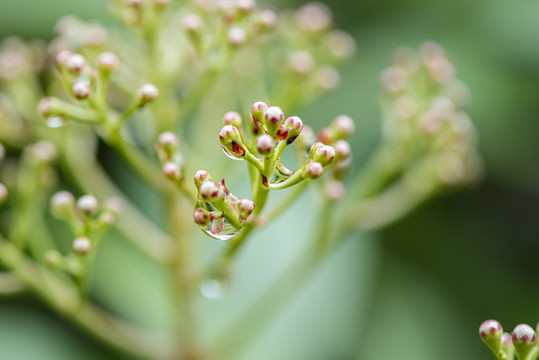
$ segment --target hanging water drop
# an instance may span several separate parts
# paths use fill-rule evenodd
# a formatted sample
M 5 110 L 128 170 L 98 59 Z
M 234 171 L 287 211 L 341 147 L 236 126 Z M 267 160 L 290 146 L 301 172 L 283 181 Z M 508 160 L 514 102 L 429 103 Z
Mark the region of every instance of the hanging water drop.
M 240 156 L 230 151 L 225 146 L 221 145 L 221 147 L 226 156 L 230 158 L 230 159 L 237 160 L 244 160 L 243 157 Z
M 210 277 L 206 279 L 200 284 L 199 289 L 203 296 L 209 299 L 221 299 L 227 295 L 231 287 L 231 282 L 227 272 L 218 272 L 220 273 L 215 273 Z
M 203 209 L 207 212 L 209 212 L 209 219 L 203 220 L 205 221 L 197 222 L 200 228 L 209 236 L 215 239 L 223 241 L 228 240 L 237 234 L 240 229 L 235 227 L 214 207 L 210 203 L 199 200 L 196 205 L 196 209 Z
M 50 117 L 46 119 L 46 125 L 50 128 L 58 128 L 64 125 L 64 120 L 63 118 L 58 116 L 59 117 Z

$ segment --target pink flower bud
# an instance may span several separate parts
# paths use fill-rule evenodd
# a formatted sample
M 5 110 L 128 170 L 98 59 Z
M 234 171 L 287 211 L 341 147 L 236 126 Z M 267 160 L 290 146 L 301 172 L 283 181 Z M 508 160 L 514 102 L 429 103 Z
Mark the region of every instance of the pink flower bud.
M 241 128 L 242 122 L 241 115 L 238 113 L 234 111 L 228 111 L 224 116 L 222 120 L 224 125 L 232 125 L 239 129 Z
M 194 222 L 200 226 L 204 226 L 208 225 L 211 219 L 211 215 L 207 210 L 200 208 L 196 208 L 198 209 L 195 209 L 193 214 Z
M 164 164 L 162 169 L 163 173 L 168 179 L 173 180 L 178 180 L 182 174 L 178 165 L 172 162 L 168 162 Z
M 68 58 L 70 58 L 73 54 L 71 51 L 67 50 L 62 50 L 56 55 L 55 60 L 55 64 L 59 67 L 63 66 L 66 62 Z
M 238 27 L 232 27 L 229 31 L 227 37 L 229 44 L 233 46 L 238 46 L 242 45 L 246 42 L 247 38 L 247 36 L 244 30 Z
M 310 72 L 314 68 L 315 62 L 314 58 L 309 52 L 305 51 L 298 51 L 291 53 L 288 57 L 288 65 L 291 70 L 299 74 L 306 74 Z
M 227 150 L 230 155 L 240 158 L 245 155 L 246 151 L 243 146 L 240 134 L 238 129 L 231 125 L 225 125 L 221 130 L 219 136 L 220 141 L 223 148 Z
M 50 205 L 52 213 L 56 216 L 61 218 L 65 218 L 69 217 L 73 213 L 75 202 L 75 198 L 70 192 L 66 191 L 60 191 L 55 194 L 51 199 Z
M 85 99 L 89 97 L 91 91 L 89 82 L 85 81 L 77 81 L 73 84 L 72 88 L 72 92 L 74 96 L 78 99 Z
M 270 136 L 266 134 L 263 134 L 256 138 L 256 148 L 258 152 L 262 155 L 266 155 L 270 154 L 273 150 L 274 144 L 274 139 Z
M 255 10 L 256 5 L 254 1 L 252 0 L 236 0 L 235 5 L 236 9 L 241 12 L 246 14 L 250 13 Z
M 114 53 L 110 52 L 102 52 L 98 57 L 98 65 L 101 69 L 106 70 L 111 70 L 117 67 L 119 62 L 118 58 Z
M 518 324 L 514 329 L 512 335 L 512 340 L 518 359 L 527 359 L 529 354 L 535 346 L 537 341 L 535 332 L 529 325 L 525 324 Z
M 6 198 L 7 200 L 8 192 L 7 188 L 4 184 L 0 183 L 0 205 L 5 202 Z
M 242 220 L 244 220 L 248 218 L 253 212 L 255 208 L 255 204 L 252 200 L 244 198 L 245 199 L 240 199 L 238 205 L 239 215 Z
M 349 136 L 353 133 L 355 129 L 355 126 L 354 122 L 349 116 L 345 115 L 340 115 L 333 120 L 333 127 L 338 137 L 343 138 L 345 138 Z
M 198 170 L 195 175 L 194 178 L 195 185 L 196 185 L 198 189 L 202 183 L 207 180 L 211 180 L 210 174 L 206 171 L 202 170 Z
M 77 207 L 79 211 L 86 215 L 90 216 L 96 213 L 98 208 L 98 202 L 96 198 L 94 196 L 90 195 L 85 195 L 81 197 L 80 197 L 77 202 Z
M 351 57 L 354 53 L 356 49 L 356 44 L 353 38 L 348 33 L 339 30 L 335 30 L 330 33 L 329 39 L 329 47 L 330 51 L 335 58 L 340 59 L 346 59 Z
M 47 118 L 53 115 L 53 106 L 52 106 L 55 99 L 51 97 L 47 97 L 40 100 L 37 107 L 38 107 L 38 112 L 45 118 Z
M 86 237 L 80 237 L 78 238 L 77 238 L 73 241 L 72 246 L 73 250 L 76 254 L 83 255 L 87 254 L 90 250 L 91 248 L 91 244 L 90 240 Z
M 323 167 L 321 163 L 317 162 L 312 162 L 312 161 L 307 164 L 302 172 L 303 177 L 307 177 L 313 179 L 315 179 L 319 177 L 323 174 Z
M 284 121 L 284 113 L 279 107 L 275 106 L 271 106 L 266 109 L 263 116 L 265 124 L 267 128 L 270 135 L 274 135 L 278 128 Z
M 288 128 L 287 143 L 289 144 L 293 142 L 298 136 L 301 132 L 303 128 L 303 124 L 302 120 L 298 117 L 297 116 L 294 116 L 287 118 L 284 123 L 284 125 Z
M 174 133 L 170 132 L 164 132 L 159 135 L 159 136 L 156 144 L 158 149 L 160 149 L 164 150 L 167 154 L 171 155 L 175 150 L 177 147 L 179 142 L 178 138 Z
M 86 60 L 82 55 L 78 54 L 73 54 L 65 61 L 65 65 L 68 70 L 75 73 L 78 73 L 82 71 L 86 65 Z
M 189 14 L 184 17 L 184 18 L 182 22 L 183 28 L 187 31 L 191 33 L 193 33 L 198 32 L 201 28 L 202 24 L 202 20 L 199 15 L 193 14 Z
M 200 196 L 203 200 L 210 201 L 214 201 L 219 199 L 220 197 L 220 190 L 219 186 L 215 183 L 209 180 L 207 180 L 202 183 L 199 188 Z
M 334 160 L 335 156 L 335 151 L 333 147 L 319 143 L 317 143 L 313 145 L 314 150 L 312 158 L 314 162 L 318 162 L 325 166 L 329 165 Z
M 253 134 L 257 135 L 260 131 L 262 124 L 264 113 L 268 107 L 267 103 L 261 102 L 257 102 L 252 105 L 250 111 L 253 121 Z
M 391 93 L 395 93 L 403 90 L 406 85 L 407 79 L 407 72 L 403 69 L 397 66 L 393 66 L 386 69 L 382 74 L 382 78 L 381 80 L 383 89 L 387 92 Z
M 348 142 L 344 140 L 338 140 L 338 141 L 334 143 L 333 147 L 335 151 L 335 157 L 336 161 L 341 161 L 346 159 L 350 156 L 351 150 L 350 146 Z
M 345 195 L 346 193 L 346 189 L 342 181 L 334 180 L 328 182 L 325 186 L 325 191 L 326 195 L 329 199 L 334 201 L 342 199 Z
M 277 21 L 277 16 L 275 12 L 270 10 L 264 10 L 260 12 L 259 17 L 259 23 L 264 27 L 269 28 L 274 27 Z
M 152 84 L 143 84 L 139 90 L 139 93 L 144 103 L 155 100 L 158 97 L 159 93 L 158 89 Z
M 494 320 L 488 320 L 483 322 L 480 326 L 479 331 L 480 335 L 483 339 L 496 338 L 500 338 L 503 332 L 503 329 L 501 325 L 498 321 Z
M 330 26 L 332 22 L 332 18 L 330 10 L 324 4 L 316 2 L 312 2 L 314 3 L 309 3 L 299 8 L 295 15 L 295 19 L 298 27 L 305 31 L 318 32 L 326 29 Z
M 275 138 L 278 140 L 283 140 L 287 139 L 288 135 L 288 129 L 286 126 L 282 125 L 281 124 L 275 133 Z

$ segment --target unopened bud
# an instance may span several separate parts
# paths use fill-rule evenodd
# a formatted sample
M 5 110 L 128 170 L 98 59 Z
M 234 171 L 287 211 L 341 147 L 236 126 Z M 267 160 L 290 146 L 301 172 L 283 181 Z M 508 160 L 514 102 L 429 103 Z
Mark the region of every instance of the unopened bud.
M 273 150 L 274 144 L 274 138 L 266 134 L 264 134 L 257 137 L 256 142 L 256 148 L 258 152 L 262 155 L 266 155 L 270 154 Z
M 52 268 L 53 268 L 57 269 L 62 267 L 63 262 L 63 258 L 61 254 L 58 251 L 54 250 L 48 250 L 44 255 L 44 260 L 46 265 Z
M 224 115 L 222 120 L 224 125 L 232 125 L 237 128 L 240 129 L 242 124 L 242 120 L 240 114 L 234 111 L 229 111 Z
M 75 253 L 80 255 L 84 255 L 88 253 L 89 252 L 91 248 L 91 244 L 90 240 L 86 237 L 79 237 L 74 240 L 72 244 L 72 248 Z
M 295 14 L 295 19 L 299 28 L 308 31 L 316 32 L 321 31 L 327 29 L 331 25 L 332 21 L 331 13 L 329 9 L 324 4 L 317 2 L 313 2 L 302 6 Z
M 5 150 L 4 146 L 0 143 L 0 163 L 4 160 L 5 156 Z
M 124 209 L 126 205 L 124 200 L 121 198 L 117 196 L 113 196 L 109 198 L 108 198 L 105 203 L 105 208 L 109 211 L 116 215 L 120 214 Z
M 77 206 L 78 210 L 82 212 L 84 214 L 90 216 L 96 213 L 99 205 L 97 200 L 94 196 L 90 195 L 85 195 L 81 197 L 80 197 L 77 202 Z
M 353 38 L 347 33 L 343 31 L 338 30 L 334 30 L 330 35 L 329 40 L 329 47 L 330 51 L 335 58 L 340 59 L 345 59 L 351 57 L 355 51 L 356 47 L 356 44 Z
M 209 181 L 204 181 L 200 186 L 199 188 L 200 196 L 203 200 L 210 201 L 214 201 L 219 199 L 220 197 L 220 189 L 218 185 L 212 181 L 207 180 Z
M 229 31 L 227 37 L 229 44 L 233 46 L 238 46 L 242 45 L 246 42 L 247 36 L 244 30 L 238 27 L 232 27 Z
M 248 218 L 253 212 L 255 208 L 255 204 L 252 200 L 244 198 L 245 199 L 240 199 L 238 206 L 239 214 L 240 218 L 244 220 Z
M 235 0 L 235 5 L 236 9 L 243 13 L 247 14 L 253 12 L 256 6 L 255 1 L 251 0 Z
M 491 349 L 495 350 L 499 348 L 501 344 L 501 337 L 503 332 L 503 328 L 499 322 L 495 320 L 488 320 L 483 322 L 480 326 L 479 331 L 481 338 Z
M 220 141 L 223 148 L 227 153 L 236 158 L 241 158 L 245 155 L 246 151 L 243 145 L 239 131 L 237 128 L 231 125 L 225 125 L 221 130 L 219 136 Z
M 202 23 L 201 17 L 195 14 L 189 14 L 184 17 L 184 18 L 182 22 L 183 28 L 188 32 L 193 33 L 197 32 L 201 29 Z
M 178 142 L 179 142 L 178 138 L 174 133 L 170 132 L 164 132 L 159 135 L 156 146 L 157 151 L 163 151 L 169 159 L 173 154 L 176 150 L 178 146 Z
M 193 214 L 194 222 L 200 226 L 204 226 L 208 225 L 211 219 L 211 214 L 207 210 L 200 208 L 196 208 L 198 209 L 195 209 Z
M 315 62 L 314 58 L 309 52 L 305 51 L 298 51 L 291 53 L 288 57 L 288 65 L 291 70 L 299 74 L 306 74 L 310 72 L 314 68 Z
M 253 122 L 253 126 L 252 129 L 254 134 L 256 135 L 259 133 L 262 126 L 263 119 L 264 113 L 268 108 L 267 104 L 259 101 L 253 104 L 250 110 Z
M 66 62 L 73 54 L 70 50 L 62 50 L 56 55 L 55 60 L 55 64 L 59 67 L 63 66 Z
M 280 107 L 275 106 L 271 106 L 266 109 L 263 114 L 264 122 L 267 128 L 269 135 L 274 135 L 278 128 L 284 121 L 284 114 Z
M 162 169 L 163 173 L 168 179 L 173 180 L 177 180 L 181 177 L 181 172 L 179 167 L 176 163 L 170 162 L 168 162 L 164 164 Z
M 314 162 L 318 162 L 325 166 L 329 165 L 335 158 L 335 152 L 334 148 L 328 145 L 325 145 L 321 143 L 317 143 L 313 145 L 313 154 L 312 158 Z
M 302 120 L 298 117 L 297 116 L 294 116 L 287 118 L 284 123 L 288 130 L 287 141 L 288 144 L 292 143 L 299 135 L 301 132 L 303 128 L 303 124 Z
M 110 52 L 104 52 L 99 55 L 98 60 L 98 65 L 102 70 L 106 70 L 109 71 L 117 67 L 119 62 L 118 58 L 114 53 Z
M 334 180 L 328 182 L 325 186 L 325 191 L 326 195 L 330 200 L 335 201 L 341 199 L 345 196 L 346 193 L 346 189 L 342 181 Z
M 337 161 L 341 161 L 346 159 L 350 156 L 351 152 L 351 148 L 349 143 L 347 141 L 343 140 L 339 140 L 333 144 L 333 147 L 335 151 L 335 160 Z
M 75 198 L 70 192 L 66 191 L 60 191 L 52 196 L 50 204 L 52 213 L 56 216 L 60 218 L 69 218 L 73 214 L 75 203 Z
M 8 192 L 7 188 L 4 184 L 0 183 L 0 205 L 4 203 L 7 198 L 8 194 Z
M 527 359 L 529 354 L 535 346 L 537 341 L 535 332 L 529 325 L 525 324 L 518 324 L 514 329 L 512 335 L 512 340 L 518 359 Z
M 158 89 L 152 84 L 143 84 L 139 90 L 139 94 L 141 98 L 141 105 L 154 100 L 158 97 L 159 93 Z
M 78 99 L 85 99 L 89 97 L 91 91 L 89 82 L 85 81 L 77 81 L 73 84 L 72 88 L 72 92 L 74 96 Z
M 400 91 L 406 86 L 407 76 L 407 72 L 403 69 L 397 66 L 393 66 L 386 69 L 382 74 L 381 82 L 384 90 L 391 93 L 395 93 Z
M 209 172 L 202 170 L 198 170 L 195 175 L 194 178 L 195 185 L 196 185 L 198 189 L 202 183 L 207 180 L 211 180 L 211 178 Z
M 279 140 L 283 140 L 287 139 L 288 135 L 288 129 L 286 126 L 282 125 L 281 124 L 275 133 L 275 139 Z
M 102 212 L 99 218 L 100 222 L 103 224 L 109 225 L 109 226 L 115 223 L 116 221 L 116 214 L 111 211 L 105 211 L 103 212 Z
M 277 21 L 277 16 L 275 12 L 271 10 L 264 10 L 260 12 L 259 17 L 259 23 L 263 26 L 267 28 L 272 28 L 270 27 L 276 26 L 275 25 Z
M 65 65 L 66 69 L 74 73 L 78 73 L 82 71 L 86 65 L 86 60 L 82 55 L 78 54 L 73 54 L 65 61 Z
M 309 178 L 314 179 L 320 177 L 323 173 L 323 167 L 321 163 L 317 162 L 313 162 L 311 161 L 305 166 L 301 174 L 303 178 Z
M 512 336 L 508 333 L 504 332 L 501 337 L 501 348 L 503 352 L 507 355 L 507 359 L 513 359 L 514 355 L 515 349 L 512 342 Z
M 335 132 L 336 137 L 340 139 L 347 138 L 353 133 L 355 129 L 355 125 L 353 120 L 349 116 L 345 115 L 341 115 L 336 117 L 333 121 L 333 128 Z
M 53 143 L 45 140 L 42 140 L 35 143 L 29 145 L 25 148 L 25 152 L 28 160 L 34 163 L 51 163 L 56 159 L 57 155 L 57 150 Z

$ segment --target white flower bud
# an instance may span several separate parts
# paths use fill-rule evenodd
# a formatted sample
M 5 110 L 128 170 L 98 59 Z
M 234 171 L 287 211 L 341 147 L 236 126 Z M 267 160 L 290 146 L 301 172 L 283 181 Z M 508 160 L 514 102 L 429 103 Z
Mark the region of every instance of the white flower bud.
M 204 226 L 208 225 L 211 219 L 211 215 L 207 210 L 200 208 L 196 208 L 193 214 L 194 222 L 200 226 Z
M 55 58 L 55 62 L 57 66 L 61 66 L 65 64 L 66 62 L 73 54 L 70 50 L 62 50 L 57 54 Z
M 206 171 L 202 170 L 198 170 L 195 175 L 194 178 L 195 186 L 196 184 L 197 188 L 198 188 L 204 181 L 212 179 L 210 177 L 210 174 Z
M 78 54 L 73 54 L 65 61 L 65 65 L 66 67 L 69 71 L 77 73 L 82 71 L 86 65 L 86 60 L 82 55 Z
M 91 91 L 89 82 L 85 81 L 77 81 L 73 84 L 72 88 L 72 92 L 74 96 L 78 99 L 85 99 L 89 97 Z
M 84 214 L 89 216 L 95 214 L 97 210 L 99 205 L 97 200 L 94 196 L 90 195 L 85 195 L 81 197 L 80 197 L 77 202 L 77 206 L 78 210 L 82 212 Z
M 263 134 L 256 138 L 256 148 L 258 152 L 262 155 L 266 155 L 271 153 L 273 149 L 274 145 L 274 138 L 266 134 Z
M 80 255 L 84 255 L 88 253 L 89 252 L 91 248 L 91 244 L 90 240 L 86 237 L 79 237 L 74 240 L 72 244 L 72 248 L 75 253 Z
M 54 215 L 62 218 L 66 218 L 70 216 L 73 212 L 75 203 L 75 198 L 70 192 L 66 191 L 60 191 L 55 194 L 51 199 L 50 206 L 51 206 L 51 210 Z
M 335 151 L 335 158 L 337 161 L 341 161 L 346 159 L 350 156 L 351 152 L 351 148 L 349 143 L 347 141 L 343 140 L 339 140 L 333 144 L 333 147 Z
M 260 12 L 259 17 L 260 24 L 265 27 L 269 28 L 274 27 L 277 21 L 277 16 L 275 12 L 271 10 L 264 10 Z
M 139 90 L 139 93 L 144 103 L 147 102 L 155 100 L 158 97 L 159 93 L 158 89 L 152 84 L 143 84 Z
M 232 27 L 229 31 L 227 37 L 229 44 L 233 46 L 238 46 L 242 45 L 246 42 L 247 38 L 247 36 L 244 30 L 238 27 Z
M 293 71 L 299 74 L 306 74 L 310 72 L 314 68 L 315 62 L 313 57 L 310 52 L 304 51 L 295 51 L 289 55 L 287 60 L 289 68 Z
M 104 52 L 99 55 L 98 60 L 98 64 L 101 69 L 107 70 L 111 70 L 117 67 L 119 62 L 118 58 L 114 53 L 110 52 Z
M 351 135 L 354 131 L 355 129 L 355 124 L 353 120 L 349 116 L 345 115 L 341 115 L 337 117 L 336 117 L 333 122 L 333 126 L 336 131 L 340 137 L 347 137 Z
M 323 167 L 321 163 L 317 162 L 312 162 L 312 161 L 307 164 L 302 172 L 302 175 L 309 178 L 314 179 L 320 177 L 323 173 Z
M 202 20 L 199 15 L 193 14 L 189 14 L 184 17 L 184 18 L 182 22 L 182 25 L 185 30 L 192 33 L 197 32 L 201 29 L 202 25 Z
M 220 197 L 220 190 L 219 186 L 215 183 L 211 181 L 208 180 L 203 182 L 200 186 L 199 191 L 200 191 L 200 195 L 203 200 L 212 201 L 218 200 Z
M 178 165 L 172 162 L 168 162 L 164 164 L 162 169 L 163 173 L 167 178 L 172 180 L 176 180 L 180 178 L 181 173 L 180 169 Z
M 331 13 L 329 9 L 325 5 L 317 2 L 304 5 L 296 12 L 295 19 L 299 28 L 308 31 L 316 32 L 321 31 L 326 29 L 330 26 L 332 22 Z

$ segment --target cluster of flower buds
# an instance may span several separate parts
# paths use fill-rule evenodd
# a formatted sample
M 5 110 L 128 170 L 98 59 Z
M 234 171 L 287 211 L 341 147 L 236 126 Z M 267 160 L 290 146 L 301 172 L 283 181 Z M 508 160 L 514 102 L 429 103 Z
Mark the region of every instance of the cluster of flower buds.
M 199 170 L 195 175 L 194 180 L 198 190 L 198 197 L 196 206 L 193 215 L 195 223 L 205 232 L 212 237 L 221 240 L 228 240 L 236 234 L 253 213 L 255 208 L 255 204 L 252 200 L 245 198 L 239 198 L 233 194 L 227 189 L 223 180 L 219 182 L 213 182 L 208 171 Z
M 50 50 L 55 54 L 64 49 L 68 49 L 75 51 L 86 49 L 100 50 L 104 48 L 107 44 L 109 36 L 107 30 L 100 24 L 94 21 L 87 22 L 73 15 L 63 16 L 56 24 L 55 31 L 57 36 L 53 39 Z
M 504 333 L 501 324 L 495 320 L 487 320 L 480 325 L 479 332 L 480 336 L 483 341 L 491 350 L 497 359 L 506 360 L 513 360 L 515 353 L 518 360 L 536 360 L 539 356 L 539 348 L 537 345 L 537 337 L 536 332 L 539 328 L 535 330 L 527 324 L 520 324 L 515 327 L 512 334 Z
M 59 191 L 51 197 L 50 205 L 51 211 L 54 216 L 68 223 L 73 233 L 74 238 L 71 244 L 72 252 L 66 256 L 62 256 L 57 250 L 50 250 L 45 255 L 45 260 L 48 265 L 54 268 L 65 270 L 75 276 L 83 276 L 84 266 L 88 254 L 95 252 L 98 242 L 103 231 L 115 223 L 118 216 L 123 209 L 124 205 L 121 199 L 114 197 L 108 199 L 102 207 L 93 195 L 85 195 L 75 200 L 74 195 L 67 191 Z
M 164 176 L 168 179 L 174 182 L 177 186 L 181 185 L 184 179 L 183 170 L 183 157 L 180 151 L 180 146 L 178 137 L 173 132 L 164 132 L 159 135 L 155 147 L 156 152 L 160 162 Z
M 468 90 L 459 80 L 455 79 L 453 67 L 445 52 L 438 44 L 426 43 L 421 46 L 418 54 L 409 49 L 401 49 L 396 52 L 393 65 L 383 72 L 381 81 L 384 92 L 384 102 L 385 120 L 383 132 L 386 141 L 391 143 L 399 151 L 409 154 L 401 164 L 410 164 L 422 159 L 428 159 L 435 178 L 443 185 L 465 184 L 474 181 L 479 175 L 481 168 L 476 148 L 476 139 L 473 125 L 464 109 L 469 100 Z
M 18 79 L 24 74 L 28 74 L 41 71 L 45 63 L 46 57 L 46 46 L 42 41 L 36 40 L 26 43 L 21 39 L 16 37 L 9 37 L 0 42 L 0 80 L 8 81 Z
M 184 16 L 183 21 L 183 27 L 189 39 L 195 48 L 203 58 L 211 51 L 214 51 L 222 38 L 226 39 L 226 46 L 230 48 L 236 48 L 243 45 L 253 38 L 274 26 L 277 20 L 277 16 L 272 10 L 258 10 L 254 0 L 234 0 L 230 1 L 195 1 L 195 11 Z M 215 26 L 217 22 L 221 22 L 223 26 Z

